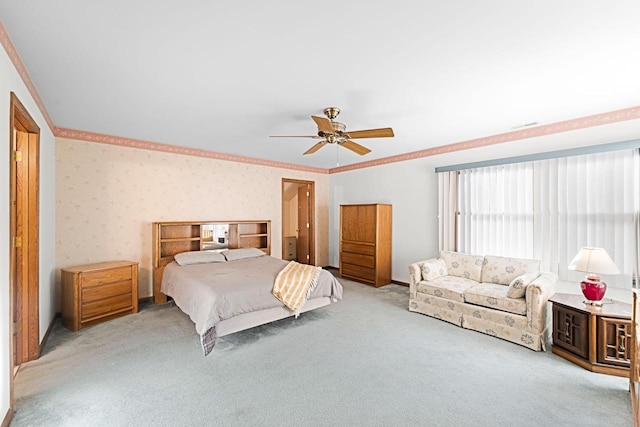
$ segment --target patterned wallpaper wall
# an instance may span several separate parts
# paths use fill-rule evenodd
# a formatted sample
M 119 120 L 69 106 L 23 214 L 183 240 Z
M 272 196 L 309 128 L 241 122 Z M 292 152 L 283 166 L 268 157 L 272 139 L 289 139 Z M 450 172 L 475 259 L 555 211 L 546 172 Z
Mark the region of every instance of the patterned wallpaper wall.
M 56 143 L 56 289 L 59 302 L 60 268 L 88 263 L 124 259 L 140 262 L 139 281 L 140 297 L 152 296 L 152 234 L 151 223 L 156 221 L 229 220 L 272 220 L 272 255 L 281 258 L 282 208 L 281 204 L 282 178 L 301 179 L 315 182 L 316 206 L 316 261 L 318 265 L 328 265 L 328 192 L 329 175 L 153 151 L 141 149 L 58 138 Z

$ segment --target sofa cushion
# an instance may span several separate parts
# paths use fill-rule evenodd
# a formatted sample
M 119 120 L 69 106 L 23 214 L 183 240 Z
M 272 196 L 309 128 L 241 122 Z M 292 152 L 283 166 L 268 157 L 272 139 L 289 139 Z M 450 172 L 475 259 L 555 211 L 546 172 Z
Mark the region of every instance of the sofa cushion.
M 517 277 L 525 273 L 540 273 L 540 261 L 538 260 L 494 256 L 486 255 L 484 259 L 482 270 L 481 282 L 508 285 Z
M 422 280 L 431 280 L 448 275 L 446 265 L 443 259 L 437 258 L 425 261 L 420 265 L 422 276 Z
M 477 281 L 451 276 L 445 276 L 429 281 L 422 281 L 417 285 L 416 289 L 418 293 L 424 293 L 446 299 L 463 303 L 464 301 L 464 292 L 471 287 L 478 285 Z
M 486 283 L 481 283 L 464 290 L 464 298 L 465 302 L 472 304 L 521 315 L 526 315 L 526 302 L 525 298 L 520 298 L 516 299 L 507 297 L 507 293 L 508 287 L 500 284 Z
M 525 296 L 526 291 L 526 287 L 534 280 L 540 275 L 536 272 L 532 272 L 530 273 L 526 273 L 519 276 L 512 280 L 507 290 L 507 297 L 512 298 L 521 298 Z
M 440 254 L 440 258 L 444 259 L 449 277 L 452 276 L 474 280 L 480 283 L 483 261 L 483 256 L 465 254 L 457 252 L 441 251 Z

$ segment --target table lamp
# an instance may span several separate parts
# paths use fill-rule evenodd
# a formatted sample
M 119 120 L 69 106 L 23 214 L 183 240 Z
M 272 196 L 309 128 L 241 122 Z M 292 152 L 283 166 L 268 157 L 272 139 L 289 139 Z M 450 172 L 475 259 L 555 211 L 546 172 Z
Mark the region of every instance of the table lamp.
M 600 280 L 599 274 L 620 274 L 620 272 L 604 248 L 584 247 L 583 246 L 568 266 L 569 269 L 588 273 L 581 283 L 581 290 L 586 299 L 586 303 L 592 305 L 601 306 L 603 298 L 607 288 L 606 283 Z

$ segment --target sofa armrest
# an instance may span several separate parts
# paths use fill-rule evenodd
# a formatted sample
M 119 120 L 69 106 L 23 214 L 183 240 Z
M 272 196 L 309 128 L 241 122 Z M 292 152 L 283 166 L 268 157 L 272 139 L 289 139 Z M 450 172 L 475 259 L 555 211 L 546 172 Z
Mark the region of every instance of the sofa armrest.
M 548 299 L 556 293 L 556 289 L 558 277 L 556 273 L 546 272 L 540 275 L 528 285 L 525 294 L 527 310 L 527 316 L 528 324 L 532 331 L 541 332 L 547 327 L 549 320 L 547 313 L 547 305 Z
M 408 269 L 409 273 L 410 295 L 415 298 L 416 287 L 417 283 L 421 280 L 421 265 L 423 261 L 410 264 Z
M 425 279 L 432 280 L 447 275 L 446 266 L 441 258 L 432 258 L 430 259 L 410 264 L 409 269 L 410 297 L 415 298 L 416 288 L 417 284 L 424 279 L 423 274 L 423 270 L 428 272 L 429 277 Z

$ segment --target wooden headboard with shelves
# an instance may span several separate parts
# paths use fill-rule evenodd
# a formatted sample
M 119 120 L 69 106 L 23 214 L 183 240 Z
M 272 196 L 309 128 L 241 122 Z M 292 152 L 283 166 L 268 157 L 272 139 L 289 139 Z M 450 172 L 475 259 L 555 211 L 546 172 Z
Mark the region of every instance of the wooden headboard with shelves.
M 159 291 L 165 266 L 174 260 L 174 255 L 182 252 L 226 248 L 232 249 L 241 248 L 259 248 L 270 256 L 271 244 L 271 224 L 270 220 L 258 221 L 201 221 L 191 222 L 185 221 L 175 222 L 153 222 L 153 282 L 154 304 L 161 304 L 167 302 L 167 296 Z M 224 237 L 216 235 L 216 231 L 220 232 L 225 229 Z

